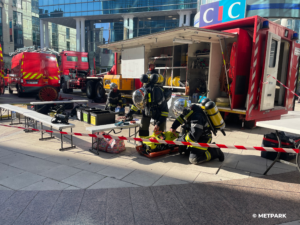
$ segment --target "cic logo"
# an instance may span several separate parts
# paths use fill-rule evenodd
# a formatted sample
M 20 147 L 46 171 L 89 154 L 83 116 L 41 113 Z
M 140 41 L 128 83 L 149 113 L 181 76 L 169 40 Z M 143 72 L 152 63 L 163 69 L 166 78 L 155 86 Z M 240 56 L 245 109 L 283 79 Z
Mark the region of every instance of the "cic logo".
M 235 20 L 243 18 L 245 18 L 246 6 L 245 0 L 222 0 L 220 1 L 211 3 L 203 5 L 200 6 L 200 11 L 195 15 L 194 24 L 195 27 L 202 27 L 221 23 Z

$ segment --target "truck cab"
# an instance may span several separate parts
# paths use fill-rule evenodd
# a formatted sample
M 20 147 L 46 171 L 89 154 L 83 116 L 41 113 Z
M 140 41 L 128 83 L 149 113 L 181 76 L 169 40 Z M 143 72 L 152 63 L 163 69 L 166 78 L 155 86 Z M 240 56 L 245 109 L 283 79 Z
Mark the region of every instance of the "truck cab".
M 59 58 L 59 64 L 61 79 L 61 85 L 64 93 L 67 93 L 72 92 L 73 89 L 74 88 L 78 88 L 83 90 L 84 92 L 85 88 L 85 81 L 86 77 L 90 75 L 90 66 L 89 64 L 88 53 L 84 52 L 66 51 L 64 51 L 60 53 Z M 69 80 L 76 80 L 76 83 L 72 82 L 72 86 L 73 88 L 71 88 L 70 81 L 68 85 Z

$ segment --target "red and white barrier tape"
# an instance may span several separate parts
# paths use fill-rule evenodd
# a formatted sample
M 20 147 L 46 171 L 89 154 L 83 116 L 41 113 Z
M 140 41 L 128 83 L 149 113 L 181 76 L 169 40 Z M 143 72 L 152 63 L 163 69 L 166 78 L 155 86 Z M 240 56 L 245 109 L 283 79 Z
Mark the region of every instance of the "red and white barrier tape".
M 300 96 L 298 95 L 293 91 L 281 82 L 274 77 L 275 76 L 269 75 L 268 74 L 267 78 L 272 77 L 274 79 L 289 91 L 299 98 L 300 100 Z M 263 84 L 267 84 L 270 82 L 263 82 Z
M 56 133 L 68 135 L 80 136 L 84 136 L 96 138 L 103 138 L 121 140 L 128 140 L 142 142 L 148 142 L 165 144 L 176 145 L 192 146 L 199 147 L 211 147 L 215 148 L 217 147 L 223 149 L 225 148 L 230 149 L 248 150 L 267 151 L 272 152 L 293 153 L 299 153 L 299 149 L 286 148 L 282 148 L 260 147 L 248 147 L 237 145 L 212 144 L 202 143 L 195 143 L 176 141 L 159 140 L 151 139 L 134 138 L 121 136 L 103 135 L 89 134 L 70 132 L 57 131 L 45 130 L 31 128 L 27 128 L 15 126 L 6 125 L 0 124 L 0 126 L 16 128 L 42 132 L 52 133 Z

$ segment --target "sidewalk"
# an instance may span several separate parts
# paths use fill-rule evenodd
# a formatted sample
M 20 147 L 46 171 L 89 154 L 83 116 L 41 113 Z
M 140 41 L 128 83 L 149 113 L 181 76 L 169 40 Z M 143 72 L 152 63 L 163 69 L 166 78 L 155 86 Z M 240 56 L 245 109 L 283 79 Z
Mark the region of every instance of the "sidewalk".
M 16 191 L 4 190 L 0 191 L 0 218 L 1 224 L 39 225 L 44 224 L 121 224 L 215 224 L 277 224 L 291 221 L 300 220 L 300 206 L 299 175 L 297 171 L 284 174 L 269 176 L 265 178 L 256 178 L 197 184 L 190 184 L 163 186 L 88 190 L 38 191 Z M 265 213 L 282 214 L 285 218 L 257 218 Z

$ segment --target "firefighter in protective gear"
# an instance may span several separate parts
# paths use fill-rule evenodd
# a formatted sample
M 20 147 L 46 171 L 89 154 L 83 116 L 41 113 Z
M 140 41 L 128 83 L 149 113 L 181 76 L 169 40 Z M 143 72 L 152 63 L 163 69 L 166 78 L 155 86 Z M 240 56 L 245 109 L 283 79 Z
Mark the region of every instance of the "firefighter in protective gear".
M 155 66 L 154 61 L 150 61 L 149 63 L 149 67 L 147 73 L 148 74 L 158 74 L 158 72 L 159 71 L 155 70 Z
M 126 116 L 127 121 L 128 120 L 132 119 L 132 115 L 138 113 L 142 109 L 142 117 L 141 126 L 139 132 L 140 137 L 149 137 L 149 129 L 151 118 L 154 119 L 154 126 L 155 124 L 154 132 L 165 131 L 166 127 L 166 121 L 169 112 L 166 99 L 165 100 L 164 92 L 163 88 L 154 84 L 150 82 L 146 84 L 140 89 L 136 90 L 133 94 L 133 100 L 134 104 L 131 108 L 129 112 Z
M 114 112 L 117 107 L 122 108 L 123 106 L 123 101 L 121 96 L 121 92 L 118 89 L 118 85 L 114 83 L 111 83 L 110 85 L 110 89 L 111 89 L 108 95 L 107 104 L 107 109 Z
M 187 142 L 204 143 L 211 143 L 212 139 L 212 135 L 207 118 L 201 107 L 191 103 L 190 101 L 183 99 L 177 99 L 174 104 L 173 110 L 175 115 L 178 116 L 174 123 L 172 125 L 170 131 L 175 132 L 178 127 L 182 125 L 182 131 L 178 140 L 179 141 Z M 221 161 L 224 161 L 224 155 L 222 151 L 218 148 L 210 148 L 191 146 L 180 146 L 180 151 L 182 152 L 189 153 L 189 161 L 193 164 L 197 164 L 208 161 L 213 160 L 217 158 Z

